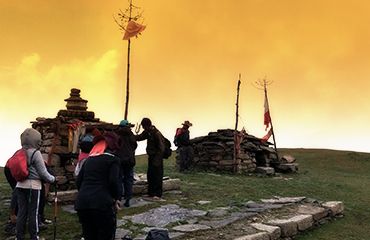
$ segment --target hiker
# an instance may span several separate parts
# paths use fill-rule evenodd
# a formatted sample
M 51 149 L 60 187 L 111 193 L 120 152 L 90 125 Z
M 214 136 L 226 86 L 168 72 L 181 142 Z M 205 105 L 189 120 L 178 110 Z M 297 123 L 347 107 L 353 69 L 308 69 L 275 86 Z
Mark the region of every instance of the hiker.
M 148 191 L 148 196 L 151 200 L 158 201 L 163 200 L 162 197 L 163 173 L 163 155 L 165 148 L 164 144 L 163 137 L 159 130 L 154 126 L 149 118 L 142 118 L 141 125 L 144 130 L 141 134 L 136 136 L 136 140 L 139 141 L 147 140 L 147 144 L 146 151 L 148 155 L 148 167 L 147 171 Z
M 180 164 L 179 165 L 179 171 L 182 172 L 189 169 L 189 167 L 193 160 L 193 149 L 190 143 L 190 134 L 189 129 L 192 125 L 193 124 L 188 121 L 184 121 L 183 126 L 182 128 L 177 128 L 176 133 L 174 140 L 174 144 L 178 147 L 177 152 L 179 155 Z
M 122 180 L 125 203 L 124 204 L 125 208 L 130 206 L 130 200 L 132 196 L 132 192 L 134 179 L 134 167 L 136 163 L 135 158 L 135 151 L 137 147 L 137 143 L 134 135 L 131 129 L 134 125 L 129 123 L 127 120 L 122 120 L 119 125 L 119 128 L 117 129 L 117 133 L 119 137 L 119 148 L 116 155 L 120 158 L 121 162 Z
M 21 135 L 21 142 L 22 148 L 26 150 L 29 166 L 28 168 L 29 174 L 26 180 L 17 182 L 16 189 L 18 208 L 16 227 L 16 236 L 17 240 L 23 240 L 24 239 L 25 226 L 28 218 L 28 229 L 31 240 L 39 239 L 38 236 L 39 231 L 38 224 L 38 211 L 40 196 L 42 185 L 41 179 L 49 183 L 54 183 L 57 179 L 47 172 L 41 152 L 38 150 L 41 144 L 41 134 L 36 130 L 32 128 L 27 128 Z
M 47 196 L 49 192 L 50 186 L 51 185 L 43 180 L 41 180 L 42 184 L 42 187 L 40 191 L 40 196 L 38 212 L 38 225 L 40 230 L 46 229 L 48 224 L 51 224 L 52 222 L 51 220 L 46 218 L 44 212 L 45 205 L 47 200 Z M 49 166 L 48 167 L 47 159 L 44 159 L 45 167 L 49 174 L 54 175 L 53 172 Z
M 94 137 L 92 133 L 88 128 L 86 132 L 83 136 L 80 137 L 79 145 L 80 151 L 75 169 L 74 173 L 76 177 L 78 175 L 83 165 L 94 145 L 93 143 L 93 139 Z
M 88 157 L 77 177 L 76 183 L 78 190 L 77 198 L 75 204 L 75 208 L 78 214 L 79 220 L 82 226 L 83 236 L 85 240 L 110 240 L 114 238 L 116 227 L 116 213 L 120 208 L 120 203 L 122 192 L 122 187 L 120 171 L 120 159 L 114 155 L 118 148 L 118 136 L 112 132 L 107 132 L 102 135 L 102 141 L 105 141 L 106 147 L 103 153 Z
M 18 209 L 17 202 L 17 195 L 15 189 L 17 182 L 12 175 L 8 166 L 7 167 L 8 162 L 7 162 L 5 167 L 4 168 L 4 174 L 6 177 L 7 181 L 9 184 L 12 190 L 11 200 L 10 205 L 10 210 L 9 219 L 5 227 L 5 232 L 9 233 L 7 234 L 15 235 L 16 229 L 16 218 Z

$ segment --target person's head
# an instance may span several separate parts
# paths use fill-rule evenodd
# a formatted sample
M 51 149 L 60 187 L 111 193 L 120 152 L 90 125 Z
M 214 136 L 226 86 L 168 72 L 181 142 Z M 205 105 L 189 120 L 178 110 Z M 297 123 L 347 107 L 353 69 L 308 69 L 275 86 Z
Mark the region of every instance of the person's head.
M 129 121 L 127 120 L 121 120 L 119 124 L 120 127 L 131 127 L 129 128 L 136 126 L 133 124 L 129 123 Z
M 92 140 L 93 145 L 97 144 L 99 141 L 104 140 L 103 134 L 102 133 L 99 129 L 95 128 L 93 128 L 92 133 L 91 131 L 93 138 L 93 142 Z
M 183 122 L 185 123 L 182 123 L 184 129 L 187 129 L 192 126 L 192 122 L 191 124 L 187 119 L 186 121 Z
M 93 147 L 94 146 L 93 141 L 94 138 L 93 135 L 88 133 L 88 134 L 83 135 L 80 140 L 79 143 L 80 150 L 85 153 L 89 153 Z
M 28 148 L 33 148 L 37 149 L 42 146 L 41 145 L 42 141 L 40 132 L 39 132 L 35 129 L 31 128 L 28 128 L 24 130 L 20 137 L 22 147 L 27 149 Z
M 119 143 L 119 139 L 118 135 L 113 132 L 105 132 L 103 135 L 105 142 L 106 140 L 107 146 L 106 151 L 112 152 L 116 152 L 118 150 L 119 146 L 118 141 Z
M 152 123 L 150 119 L 148 118 L 143 118 L 141 122 L 141 124 L 144 130 L 148 130 L 152 125 Z

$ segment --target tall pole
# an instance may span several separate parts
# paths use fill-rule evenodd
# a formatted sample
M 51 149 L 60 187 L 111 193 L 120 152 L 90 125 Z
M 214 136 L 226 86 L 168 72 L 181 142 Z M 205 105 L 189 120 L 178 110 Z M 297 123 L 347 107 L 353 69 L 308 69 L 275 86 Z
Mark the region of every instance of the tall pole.
M 128 39 L 128 43 L 127 60 L 127 71 L 126 88 L 126 97 L 125 108 L 124 119 L 127 120 L 128 118 L 128 114 L 129 96 L 129 89 L 130 71 L 130 59 L 131 43 L 130 39 Z M 132 0 L 130 0 L 129 13 L 129 17 L 128 21 L 131 21 L 132 19 Z
M 238 160 L 237 142 L 238 128 L 238 124 L 239 112 L 238 114 L 239 106 L 239 96 L 241 81 L 241 74 L 239 74 L 239 78 L 237 86 L 237 90 L 236 107 L 236 119 L 234 133 L 234 151 L 233 160 L 234 166 L 233 170 L 235 174 L 236 173 L 238 168 Z
M 278 150 L 277 150 L 275 137 L 273 125 L 271 116 L 271 112 L 270 115 L 270 119 L 271 131 L 273 138 L 274 143 L 274 147 L 276 154 L 277 160 L 279 160 Z M 269 104 L 267 90 L 267 85 L 266 80 L 265 78 L 263 82 L 264 84 L 264 92 L 268 108 L 269 109 L 270 109 Z

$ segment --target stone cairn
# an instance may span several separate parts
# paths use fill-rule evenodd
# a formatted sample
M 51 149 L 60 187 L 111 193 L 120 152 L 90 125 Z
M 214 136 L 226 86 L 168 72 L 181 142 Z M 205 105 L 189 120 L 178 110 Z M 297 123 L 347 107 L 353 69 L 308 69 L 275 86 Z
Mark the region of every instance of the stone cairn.
M 256 172 L 268 175 L 272 175 L 276 172 L 296 172 L 298 169 L 298 165 L 293 157 L 289 156 L 284 156 L 278 159 L 276 151 L 268 145 L 273 145 L 268 142 L 265 143 L 261 142 L 261 139 L 245 133 L 240 144 L 240 150 L 235 162 L 234 159 L 234 130 L 228 129 L 223 129 L 216 132 L 211 132 L 206 136 L 198 137 L 190 140 L 194 151 L 194 157 L 192 165 L 195 168 L 206 170 L 232 172 L 243 173 L 249 173 Z M 177 164 L 179 164 L 179 159 L 177 159 Z
M 70 96 L 69 98 L 65 99 L 67 109 L 59 111 L 56 118 L 43 118 L 39 117 L 32 123 L 32 127 L 39 131 L 42 136 L 42 145 L 40 149 L 44 158 L 54 175 L 61 176 L 61 180 L 58 183 L 58 190 L 69 190 L 75 188 L 74 165 L 78 157 L 79 150 L 78 145 L 78 140 L 88 127 L 95 127 L 100 130 L 106 130 L 110 131 L 116 127 L 115 125 L 103 122 L 96 118 L 94 112 L 90 111 L 87 111 L 87 103 L 88 101 L 81 98 L 79 89 L 71 89 Z

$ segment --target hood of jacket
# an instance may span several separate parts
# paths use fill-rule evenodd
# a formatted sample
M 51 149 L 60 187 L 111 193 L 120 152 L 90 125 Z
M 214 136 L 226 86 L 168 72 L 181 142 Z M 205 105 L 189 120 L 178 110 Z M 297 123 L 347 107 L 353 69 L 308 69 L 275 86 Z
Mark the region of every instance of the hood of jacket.
M 20 137 L 21 138 L 21 142 L 22 148 L 29 149 L 29 148 L 33 148 L 38 149 L 41 145 L 42 140 L 41 139 L 41 133 L 36 130 L 32 128 L 28 128 L 24 130 Z

